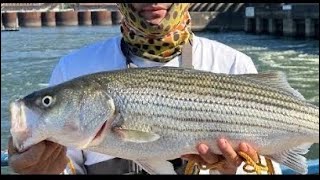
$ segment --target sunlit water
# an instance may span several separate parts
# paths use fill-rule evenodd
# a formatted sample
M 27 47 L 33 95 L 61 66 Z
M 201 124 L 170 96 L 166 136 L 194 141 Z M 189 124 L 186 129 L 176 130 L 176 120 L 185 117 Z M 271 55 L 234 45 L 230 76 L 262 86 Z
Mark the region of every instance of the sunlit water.
M 7 139 L 10 127 L 8 105 L 10 101 L 23 96 L 37 89 L 44 88 L 47 84 L 51 73 L 59 58 L 79 48 L 94 42 L 114 36 L 120 33 L 118 26 L 94 26 L 92 27 L 68 27 L 46 28 L 23 28 L 17 32 L 1 32 L 1 150 L 7 149 Z M 280 70 L 285 72 L 289 81 L 293 88 L 297 89 L 308 101 L 318 106 L 319 102 L 319 41 L 307 40 L 296 40 L 263 36 L 249 35 L 241 32 L 225 33 L 197 32 L 196 35 L 205 37 L 219 41 L 243 52 L 252 58 L 259 72 L 269 70 Z M 319 147 L 318 145 L 311 148 L 307 156 L 310 159 L 319 158 Z M 8 173 L 7 168 L 1 168 L 1 173 Z

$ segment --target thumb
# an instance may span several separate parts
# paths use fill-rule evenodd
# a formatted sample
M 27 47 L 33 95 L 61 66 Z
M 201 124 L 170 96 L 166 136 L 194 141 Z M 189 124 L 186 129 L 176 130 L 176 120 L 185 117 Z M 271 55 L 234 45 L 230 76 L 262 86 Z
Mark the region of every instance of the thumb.
M 18 153 L 18 152 L 14 146 L 13 144 L 13 140 L 12 136 L 9 136 L 8 145 L 8 154 L 9 156 L 14 154 Z

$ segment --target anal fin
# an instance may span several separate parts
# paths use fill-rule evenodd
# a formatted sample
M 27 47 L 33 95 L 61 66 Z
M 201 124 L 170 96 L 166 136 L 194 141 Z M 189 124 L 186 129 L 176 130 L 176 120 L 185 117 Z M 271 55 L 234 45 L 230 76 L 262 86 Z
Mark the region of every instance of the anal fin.
M 293 149 L 286 150 L 282 152 L 277 154 L 271 155 L 269 157 L 279 163 L 284 165 L 293 170 L 301 174 L 307 174 L 308 170 L 307 161 L 305 157 L 302 155 L 304 155 L 308 152 L 310 147 L 313 144 L 311 143 L 305 143 L 307 144 L 303 144 Z
M 165 160 L 139 160 L 134 162 L 138 163 L 137 164 L 141 166 L 144 170 L 150 174 L 178 174 L 175 171 L 173 166 L 172 163 L 169 162 Z

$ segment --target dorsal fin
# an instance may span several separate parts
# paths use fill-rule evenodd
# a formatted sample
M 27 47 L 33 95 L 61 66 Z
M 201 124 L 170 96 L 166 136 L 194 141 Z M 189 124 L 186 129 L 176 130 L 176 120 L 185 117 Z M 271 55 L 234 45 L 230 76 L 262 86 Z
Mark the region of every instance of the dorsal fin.
M 301 100 L 305 100 L 305 98 L 296 90 L 291 87 L 286 78 L 286 74 L 280 71 L 269 71 L 267 72 L 262 72 L 258 74 L 243 74 L 243 76 L 247 77 L 253 80 L 258 82 L 275 88 L 288 93 L 293 96 L 298 98 Z

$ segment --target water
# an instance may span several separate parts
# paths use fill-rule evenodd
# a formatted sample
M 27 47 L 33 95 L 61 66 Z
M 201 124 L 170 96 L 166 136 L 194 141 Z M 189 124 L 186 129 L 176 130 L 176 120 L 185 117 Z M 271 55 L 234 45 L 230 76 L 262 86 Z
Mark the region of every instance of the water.
M 1 150 L 7 149 L 7 138 L 9 134 L 10 125 L 8 121 L 9 117 L 8 104 L 10 101 L 44 87 L 47 85 L 51 73 L 59 58 L 79 48 L 94 42 L 105 39 L 120 34 L 119 26 L 94 26 L 92 27 L 68 27 L 46 28 L 23 28 L 19 31 L 15 32 L 1 32 Z M 219 41 L 243 52 L 251 57 L 259 71 L 274 70 L 280 70 L 286 73 L 290 84 L 301 93 L 310 102 L 319 106 L 319 41 L 307 40 L 296 40 L 263 36 L 249 35 L 241 32 L 225 33 L 197 32 L 196 35 Z M 306 155 L 310 159 L 319 158 L 319 146 L 317 145 L 312 147 L 310 152 Z M 1 168 L 1 172 L 8 173 L 8 168 Z

